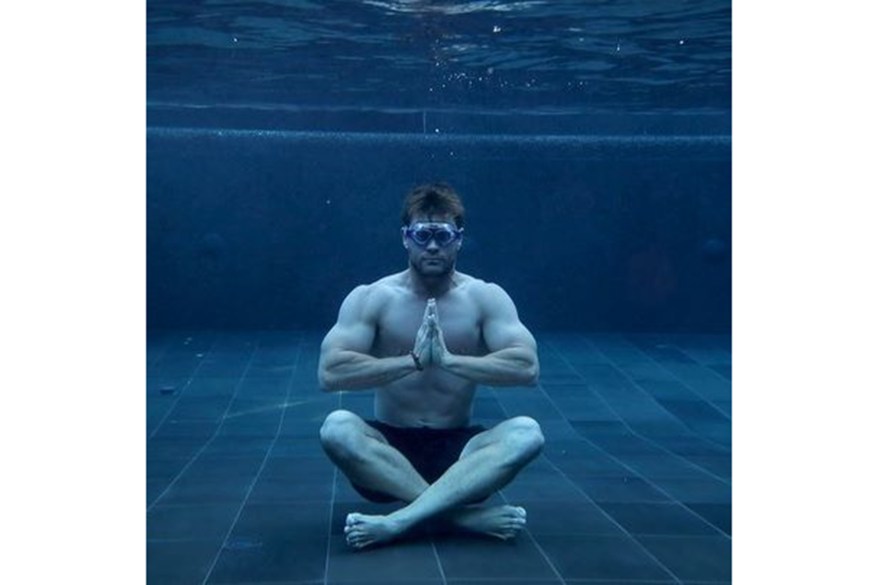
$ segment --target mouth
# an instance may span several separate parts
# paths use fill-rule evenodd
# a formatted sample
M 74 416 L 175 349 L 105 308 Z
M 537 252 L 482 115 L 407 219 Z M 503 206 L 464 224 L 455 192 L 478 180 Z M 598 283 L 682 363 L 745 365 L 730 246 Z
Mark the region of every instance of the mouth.
M 425 269 L 430 270 L 435 270 L 444 269 L 446 265 L 446 261 L 441 258 L 424 258 L 420 261 L 420 265 Z

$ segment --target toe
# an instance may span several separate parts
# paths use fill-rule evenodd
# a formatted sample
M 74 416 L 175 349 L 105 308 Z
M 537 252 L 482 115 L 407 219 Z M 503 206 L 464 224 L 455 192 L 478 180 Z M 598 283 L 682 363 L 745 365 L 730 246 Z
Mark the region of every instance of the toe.
M 362 515 L 358 513 L 349 513 L 346 518 L 346 525 L 351 526 L 362 522 Z

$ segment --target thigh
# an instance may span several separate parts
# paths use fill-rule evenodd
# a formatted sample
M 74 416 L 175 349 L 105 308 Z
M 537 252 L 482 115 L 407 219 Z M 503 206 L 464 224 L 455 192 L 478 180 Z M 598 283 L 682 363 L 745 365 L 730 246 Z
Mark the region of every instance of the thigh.
M 388 440 L 379 429 L 372 425 L 372 421 L 366 421 L 358 415 L 350 411 L 341 409 L 334 411 L 328 415 L 327 422 L 331 420 L 341 429 L 345 430 L 344 434 L 350 437 L 352 434 L 355 441 L 363 440 L 361 438 L 373 439 L 388 445 Z
M 463 459 L 478 450 L 495 443 L 500 442 L 510 433 L 514 431 L 518 424 L 516 418 L 512 418 L 499 423 L 493 427 L 477 434 L 470 439 L 463 448 L 459 458 Z

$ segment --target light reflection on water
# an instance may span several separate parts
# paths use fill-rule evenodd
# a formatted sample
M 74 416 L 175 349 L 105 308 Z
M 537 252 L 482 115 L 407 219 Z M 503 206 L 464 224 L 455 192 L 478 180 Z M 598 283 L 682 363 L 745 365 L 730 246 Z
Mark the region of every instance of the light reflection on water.
M 570 111 L 607 108 L 634 111 L 710 109 L 729 110 L 731 100 L 731 3 L 727 0 L 692 2 L 687 0 L 590 2 L 578 0 L 502 2 L 497 1 L 437 2 L 394 0 L 370 0 L 360 3 L 169 1 L 154 0 L 147 5 L 148 93 L 151 101 L 340 106 L 347 105 L 422 107 L 443 105 L 464 108 L 552 108 Z

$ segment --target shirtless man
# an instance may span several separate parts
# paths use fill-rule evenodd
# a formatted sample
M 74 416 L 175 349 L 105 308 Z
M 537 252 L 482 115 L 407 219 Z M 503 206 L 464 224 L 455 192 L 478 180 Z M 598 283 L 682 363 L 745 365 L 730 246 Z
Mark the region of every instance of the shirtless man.
M 441 183 L 416 186 L 405 200 L 402 217 L 402 242 L 408 252 L 409 268 L 368 285 L 358 286 L 343 300 L 336 323 L 322 342 L 318 376 L 324 391 L 375 389 L 374 420 L 366 421 L 350 411 L 338 410 L 329 413 L 319 433 L 323 448 L 360 494 L 375 502 L 403 501 L 405 506 L 385 516 L 352 513 L 347 516 L 345 530 L 347 543 L 356 549 L 391 540 L 425 520 L 437 519 L 470 531 L 506 539 L 514 537 L 525 525 L 526 513 L 522 507 L 477 505 L 502 487 L 541 452 L 544 440 L 538 422 L 523 415 L 505 420 L 490 429 L 469 425 L 477 383 L 498 386 L 536 385 L 539 372 L 536 341 L 519 319 L 514 303 L 501 287 L 455 271 L 455 262 L 462 243 L 464 209 L 452 188 Z

